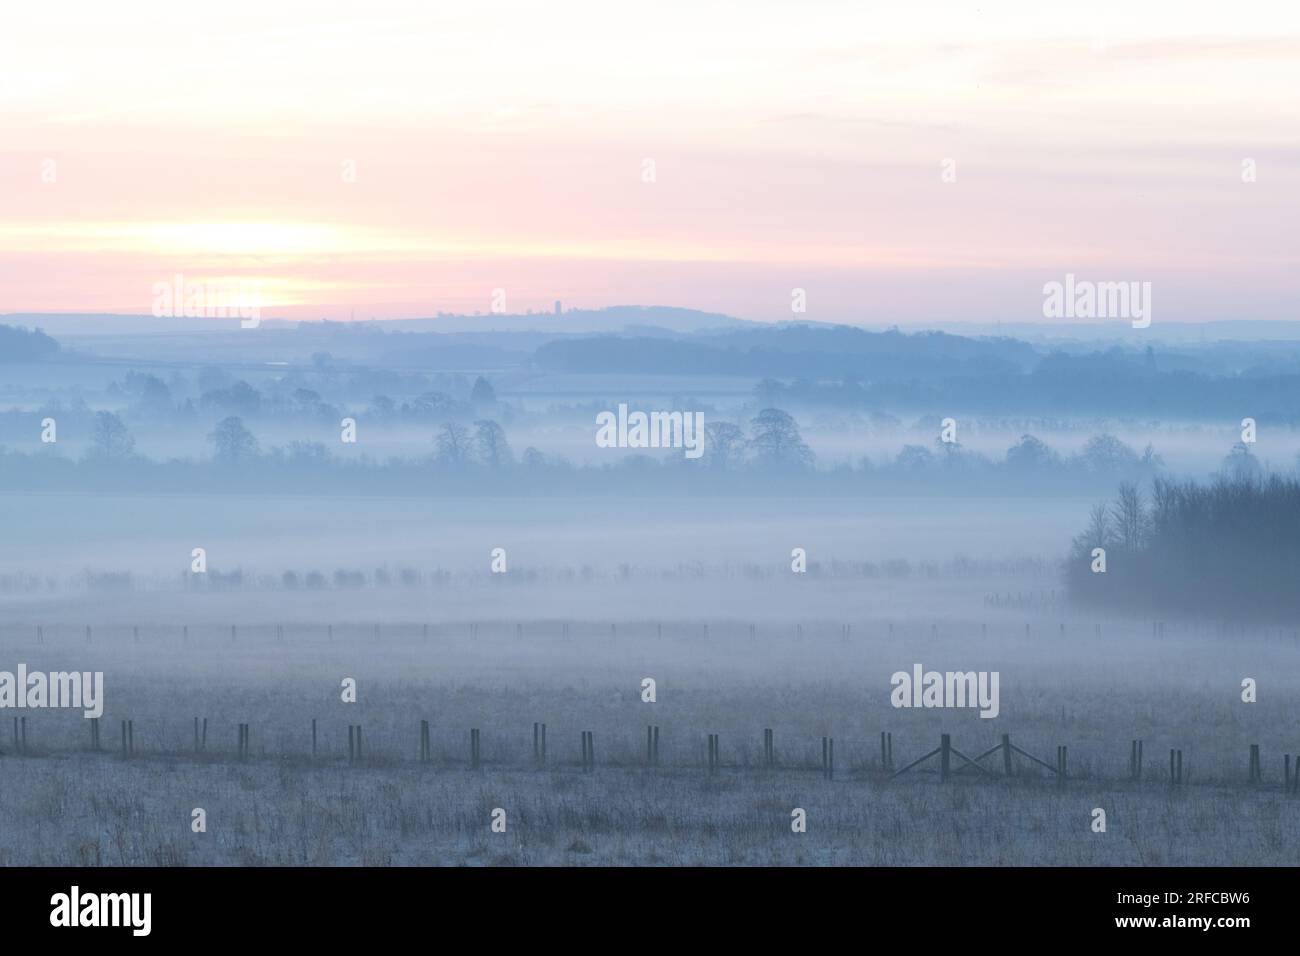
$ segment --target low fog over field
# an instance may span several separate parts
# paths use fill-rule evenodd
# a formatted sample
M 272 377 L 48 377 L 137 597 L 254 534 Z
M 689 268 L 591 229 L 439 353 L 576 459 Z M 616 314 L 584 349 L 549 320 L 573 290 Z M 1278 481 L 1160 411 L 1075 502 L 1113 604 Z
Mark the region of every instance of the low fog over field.
M 1109 327 L 1056 340 L 750 322 L 646 308 L 555 319 L 450 317 L 414 323 L 232 323 L 104 317 L 0 319 L 0 671 L 104 673 L 103 712 L 97 724 L 74 709 L 16 708 L 0 684 L 0 813 L 26 825 L 4 828 L 0 864 L 630 863 L 1046 863 L 1103 865 L 1290 862 L 1296 850 L 1290 756 L 1298 753 L 1295 616 L 1300 339 L 1201 342 L 1193 335 L 1128 340 Z M 998 676 L 995 707 L 895 692 L 914 671 Z M 677 414 L 658 447 L 641 447 L 624 419 L 634 412 Z M 936 758 L 893 777 L 947 737 L 956 755 L 946 778 Z M 700 421 L 701 454 L 688 456 L 680 423 Z M 595 766 L 583 768 L 582 732 L 592 732 Z M 489 830 L 496 807 L 511 820 L 505 836 Z M 207 810 L 208 833 L 190 829 L 196 806 Z M 659 728 L 658 759 L 647 753 L 646 727 Z M 806 811 L 807 833 L 791 833 L 793 810 Z M 351 726 L 362 727 L 361 753 L 348 752 Z M 1021 750 L 1004 763 L 1004 734 Z M 534 741 L 547 724 L 545 761 Z

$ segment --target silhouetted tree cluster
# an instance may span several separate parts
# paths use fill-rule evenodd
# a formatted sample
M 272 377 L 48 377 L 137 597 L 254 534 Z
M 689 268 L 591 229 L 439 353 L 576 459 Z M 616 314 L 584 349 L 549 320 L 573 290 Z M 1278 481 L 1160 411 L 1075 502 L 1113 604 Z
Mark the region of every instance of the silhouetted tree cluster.
M 1088 528 L 1074 540 L 1064 574 L 1072 600 L 1092 607 L 1177 615 L 1195 614 L 1219 618 L 1293 619 L 1300 606 L 1300 480 L 1276 475 L 1265 477 L 1224 474 L 1209 484 L 1155 479 L 1147 496 L 1133 483 L 1121 484 L 1116 501 L 1093 509 Z

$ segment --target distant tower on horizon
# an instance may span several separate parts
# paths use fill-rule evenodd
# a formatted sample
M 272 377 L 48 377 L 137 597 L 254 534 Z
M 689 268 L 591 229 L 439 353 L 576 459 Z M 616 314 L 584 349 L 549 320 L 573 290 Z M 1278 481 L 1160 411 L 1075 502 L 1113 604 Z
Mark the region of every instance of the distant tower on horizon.
M 554 305 L 554 314 L 558 315 L 562 314 L 562 305 L 561 300 L 555 300 Z

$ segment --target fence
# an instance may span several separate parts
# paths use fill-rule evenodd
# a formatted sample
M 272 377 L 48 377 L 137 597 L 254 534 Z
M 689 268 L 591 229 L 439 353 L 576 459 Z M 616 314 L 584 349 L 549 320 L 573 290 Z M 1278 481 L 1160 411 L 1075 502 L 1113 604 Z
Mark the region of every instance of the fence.
M 952 734 L 941 734 L 939 745 L 895 770 L 892 731 L 880 733 L 880 759 L 876 764 L 851 771 L 851 776 L 892 780 L 917 771 L 936 758 L 939 781 L 943 784 L 964 773 L 983 778 L 1026 779 L 1025 769 L 1040 769 L 1062 786 L 1069 780 L 1067 745 L 1058 746 L 1053 764 L 1012 743 L 1010 734 L 1002 734 L 998 743 L 972 758 L 953 745 Z M 763 728 L 761 763 L 724 763 L 721 734 L 706 733 L 706 760 L 701 764 L 676 764 L 678 770 L 705 770 L 711 776 L 723 772 L 818 772 L 827 781 L 835 780 L 835 736 L 821 736 L 821 764 L 780 760 L 775 729 Z M 129 760 L 146 757 L 234 759 L 239 762 L 254 760 L 251 723 L 236 723 L 235 750 L 212 753 L 208 746 L 208 718 L 195 716 L 193 750 L 151 750 L 145 755 L 136 751 L 134 718 L 120 720 L 120 758 Z M 554 770 L 576 765 L 585 774 L 598 770 L 594 731 L 580 731 L 578 761 L 556 763 L 547 756 L 547 723 L 532 723 L 532 769 Z M 35 745 L 35 717 L 14 716 L 12 755 L 28 758 L 50 756 L 53 752 Z M 471 769 L 522 770 L 530 765 L 484 759 L 480 728 L 469 729 L 466 765 Z M 1248 748 L 1244 783 L 1256 787 L 1268 786 L 1260 744 L 1252 743 Z M 639 766 L 649 769 L 661 769 L 661 727 L 649 724 L 645 729 L 645 755 Z M 1300 793 L 1300 754 L 1282 754 L 1281 790 L 1290 794 Z M 1135 784 L 1154 779 L 1144 773 L 1144 740 L 1130 740 L 1127 779 Z M 362 724 L 347 724 L 347 764 L 365 766 Z M 1190 769 L 1185 769 L 1182 748 L 1170 748 L 1167 784 L 1177 787 L 1191 783 Z M 426 718 L 416 724 L 417 764 L 432 765 L 432 726 Z M 329 762 L 342 760 L 343 754 L 322 753 L 317 718 L 310 719 L 310 760 Z M 89 719 L 89 753 L 109 755 L 102 742 L 101 718 Z M 983 763 L 994 755 L 1001 755 L 1000 775 Z M 263 755 L 263 759 L 307 757 L 306 753 Z M 622 769 L 626 765 L 609 760 L 606 767 Z M 11 755 L 0 749 L 0 757 Z
M 676 621 L 669 623 L 668 638 L 706 641 L 719 636 L 729 639 L 792 638 L 797 641 L 814 634 L 825 640 L 836 634 L 843 643 L 880 636 L 954 637 L 954 629 L 986 637 L 992 629 L 1009 636 L 1021 635 L 1036 639 L 1143 635 L 1159 641 L 1174 636 L 1257 637 L 1300 645 L 1300 627 L 1259 622 L 1192 620 L 1169 621 L 1102 617 L 1088 613 L 1067 613 L 1053 592 L 1045 605 L 1024 594 L 984 595 L 984 608 L 997 612 L 992 620 L 977 616 L 927 621 L 913 616 L 905 622 L 884 618 L 853 622 L 818 620 L 805 622 L 787 621 L 763 627 L 743 619 Z M 580 635 L 616 643 L 629 637 L 665 639 L 665 623 L 653 620 L 571 622 L 553 619 L 528 621 L 490 620 L 448 620 L 434 624 L 416 621 L 330 623 L 296 622 L 285 623 L 133 624 L 74 625 L 66 623 L 0 624 L 0 638 L 33 638 L 36 646 L 79 643 L 90 645 L 176 643 L 183 646 L 238 646 L 261 643 L 280 645 L 313 640 L 335 643 L 336 628 L 367 644 L 418 639 L 425 642 L 449 637 L 534 639 L 548 637 L 568 641 Z M 1027 612 L 1021 617 L 1006 615 L 1005 609 Z

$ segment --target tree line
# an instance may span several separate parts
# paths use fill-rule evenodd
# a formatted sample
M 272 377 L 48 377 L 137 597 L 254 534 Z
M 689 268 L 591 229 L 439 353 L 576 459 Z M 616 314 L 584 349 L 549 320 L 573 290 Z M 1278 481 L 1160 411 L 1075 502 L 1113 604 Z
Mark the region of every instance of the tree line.
M 1114 500 L 1093 508 L 1087 528 L 1074 539 L 1064 573 L 1072 601 L 1092 608 L 1236 618 L 1294 620 L 1300 604 L 1300 480 L 1284 475 L 1225 471 L 1209 483 L 1155 477 L 1146 493 L 1138 483 L 1122 483 Z

